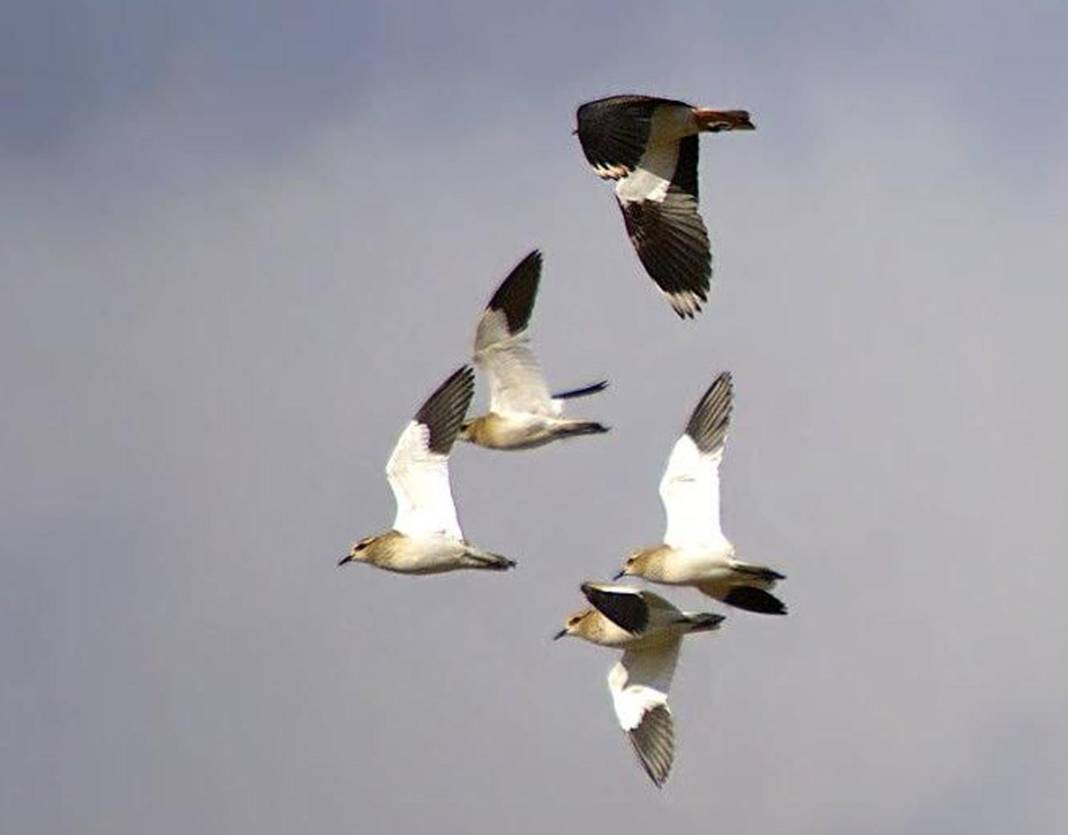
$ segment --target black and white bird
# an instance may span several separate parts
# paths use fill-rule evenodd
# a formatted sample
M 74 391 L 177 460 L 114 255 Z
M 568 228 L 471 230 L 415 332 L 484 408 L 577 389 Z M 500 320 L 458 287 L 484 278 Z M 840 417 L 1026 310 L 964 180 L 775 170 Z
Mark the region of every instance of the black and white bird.
M 364 562 L 389 571 L 410 574 L 432 574 L 461 569 L 505 570 L 514 566 L 514 560 L 482 550 L 465 541 L 459 525 L 450 486 L 448 458 L 473 394 L 474 374 L 470 366 L 463 366 L 451 375 L 425 402 L 401 434 L 386 466 L 386 475 L 398 505 L 393 529 L 358 541 L 339 563 Z
M 681 101 L 638 95 L 620 95 L 589 102 L 578 107 L 576 131 L 588 162 L 600 177 L 617 181 L 615 191 L 628 234 L 645 269 L 681 317 L 693 317 L 708 297 L 712 269 L 709 236 L 698 210 L 698 133 L 756 129 L 747 111 L 702 109 Z
M 674 727 L 667 699 L 683 636 L 690 633 L 716 630 L 725 618 L 719 614 L 683 612 L 655 593 L 626 586 L 586 583 L 580 586 L 591 606 L 569 617 L 564 627 L 555 637 L 575 636 L 599 645 L 624 650 L 622 658 L 609 672 L 608 683 L 618 721 L 629 740 L 643 768 L 657 787 L 662 787 L 669 774 L 674 758 Z
M 607 432 L 609 428 L 596 421 L 565 418 L 563 414 L 564 401 L 594 394 L 608 386 L 606 381 L 551 395 L 547 383 L 529 343 L 528 329 L 539 285 L 542 257 L 539 251 L 533 250 L 517 265 L 499 286 L 479 319 L 474 346 L 474 362 L 489 379 L 490 406 L 487 414 L 464 422 L 460 432 L 461 439 L 491 449 L 514 450 L 535 448 L 560 439 Z
M 637 576 L 656 583 L 691 586 L 712 597 L 735 607 L 763 614 L 786 614 L 786 606 L 769 591 L 785 576 L 772 568 L 737 560 L 734 546 L 723 534 L 720 524 L 720 469 L 733 403 L 733 386 L 730 372 L 723 372 L 717 377 L 696 406 L 681 437 L 675 443 L 658 489 L 668 520 L 662 544 L 633 552 L 617 576 Z

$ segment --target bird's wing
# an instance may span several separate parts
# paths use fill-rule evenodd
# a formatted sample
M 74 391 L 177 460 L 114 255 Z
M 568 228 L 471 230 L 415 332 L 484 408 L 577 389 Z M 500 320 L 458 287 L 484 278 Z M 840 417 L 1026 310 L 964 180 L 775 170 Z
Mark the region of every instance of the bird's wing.
M 616 194 L 628 234 L 645 269 L 681 317 L 692 317 L 707 299 L 711 283 L 711 251 L 707 230 L 698 211 L 697 161 L 698 153 L 698 137 L 692 134 L 678 141 L 664 142 L 649 146 L 636 168 L 617 182 Z
M 679 651 L 680 638 L 653 647 L 627 651 L 609 673 L 608 682 L 618 720 L 627 735 L 642 766 L 655 785 L 661 787 L 667 778 L 673 761 L 674 747 L 673 723 L 667 699 Z
M 586 582 L 580 587 L 589 602 L 603 615 L 622 629 L 637 635 L 651 628 L 655 629 L 662 625 L 672 622 L 682 613 L 667 600 L 656 593 L 636 588 L 632 586 L 600 584 Z
M 653 130 L 654 115 L 661 104 L 689 106 L 682 102 L 640 95 L 621 95 L 592 101 L 579 106 L 577 113 L 577 133 L 587 160 L 595 172 L 602 178 L 616 180 L 625 177 L 637 167 Z
M 395 496 L 397 507 L 394 529 L 409 536 L 443 535 L 455 539 L 462 539 L 449 481 L 448 456 L 464 418 L 474 390 L 474 375 L 470 367 L 464 366 L 452 374 L 426 401 L 402 433 L 386 465 L 387 478 Z
M 549 389 L 536 358 L 529 345 L 527 330 L 537 293 L 542 259 L 540 252 L 536 250 L 526 256 L 501 284 L 480 317 L 476 333 L 474 360 L 489 378 L 491 411 L 498 413 L 513 412 L 552 415 L 559 411 L 553 404 Z
M 493 345 L 509 339 L 525 331 L 529 324 L 538 291 L 543 256 L 537 249 L 524 257 L 499 286 L 484 310 L 478 323 L 474 348 L 475 354 Z
M 675 548 L 717 546 L 726 542 L 720 527 L 719 491 L 719 468 L 729 424 L 733 398 L 732 378 L 729 372 L 722 372 L 704 395 L 693 412 L 684 433 L 675 444 L 659 487 L 667 518 L 664 543 Z
M 588 601 L 603 615 L 622 629 L 634 634 L 641 634 L 649 625 L 649 607 L 638 589 L 630 586 L 585 583 L 580 587 Z

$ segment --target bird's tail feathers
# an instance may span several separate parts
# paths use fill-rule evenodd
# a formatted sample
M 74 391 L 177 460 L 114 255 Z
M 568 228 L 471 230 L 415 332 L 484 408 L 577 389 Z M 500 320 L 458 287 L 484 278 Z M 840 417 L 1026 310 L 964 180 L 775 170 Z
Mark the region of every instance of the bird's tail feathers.
M 787 611 L 785 604 L 775 596 L 764 590 L 753 586 L 737 586 L 730 589 L 722 600 L 727 604 L 750 612 L 773 615 L 786 615 Z
M 750 119 L 749 113 L 744 110 L 718 110 L 695 108 L 694 115 L 700 130 L 715 132 L 734 130 L 754 130 L 755 126 Z
M 686 622 L 692 627 L 688 630 L 691 632 L 711 631 L 717 629 L 725 619 L 725 616 L 713 613 L 687 613 L 685 617 Z
M 786 579 L 784 575 L 767 566 L 750 564 L 741 562 L 736 562 L 731 565 L 731 569 L 733 573 L 755 579 L 773 586 L 776 581 Z
M 479 569 L 490 570 L 507 570 L 515 567 L 517 562 L 501 555 L 468 546 L 464 556 L 470 561 L 470 567 Z
M 609 432 L 610 428 L 596 421 L 573 420 L 563 422 L 560 428 L 560 434 L 564 437 L 574 437 L 592 434 L 601 434 Z

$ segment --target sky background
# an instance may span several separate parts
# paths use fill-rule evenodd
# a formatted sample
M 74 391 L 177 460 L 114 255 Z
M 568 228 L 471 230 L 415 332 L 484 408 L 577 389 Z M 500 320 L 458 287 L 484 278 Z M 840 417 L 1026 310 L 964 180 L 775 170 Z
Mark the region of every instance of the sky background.
M 1053 3 L 339 3 L 8 2 L 0 35 L 0 715 L 0 831 L 30 833 L 544 832 L 686 830 L 756 833 L 1063 832 L 1068 741 L 1064 541 L 1068 234 L 1068 7 Z M 737 407 L 722 472 L 724 527 L 743 557 L 782 569 L 785 620 L 731 611 L 720 633 L 687 641 L 671 694 L 678 736 L 675 770 L 662 793 L 648 784 L 615 723 L 604 679 L 616 653 L 551 636 L 581 601 L 579 582 L 612 575 L 630 548 L 659 541 L 664 525 L 656 487 L 670 448 L 700 394 L 722 368 L 734 371 Z M 532 337 L 552 384 L 559 388 L 610 377 L 612 388 L 573 411 L 613 425 L 613 433 L 511 455 L 458 446 L 451 467 L 465 535 L 520 562 L 514 573 L 410 578 L 335 563 L 353 540 L 389 527 L 395 509 L 381 470 L 398 434 L 427 394 L 468 355 L 479 310 L 513 264 L 534 246 L 546 254 Z M 705 313 L 681 323 L 641 271 L 608 188 L 589 171 L 571 131 L 579 102 L 617 92 L 648 92 L 752 112 L 757 132 L 702 138 L 702 210 L 715 243 L 717 284 Z M 718 607 L 684 588 L 668 595 L 687 609 Z

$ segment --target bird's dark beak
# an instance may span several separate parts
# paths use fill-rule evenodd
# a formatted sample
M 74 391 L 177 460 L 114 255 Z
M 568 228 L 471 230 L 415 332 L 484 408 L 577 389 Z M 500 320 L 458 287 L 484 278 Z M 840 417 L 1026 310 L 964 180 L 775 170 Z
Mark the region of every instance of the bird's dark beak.
M 612 579 L 616 580 L 620 579 L 625 576 L 625 569 L 622 569 L 614 575 Z
M 337 565 L 339 567 L 351 561 L 352 559 L 352 554 L 347 554 L 340 559 Z
M 577 135 L 578 131 L 578 128 L 576 128 L 571 131 L 571 135 Z
M 553 641 L 558 640 L 563 637 L 567 634 L 567 629 L 565 628 L 556 633 L 553 637 Z

